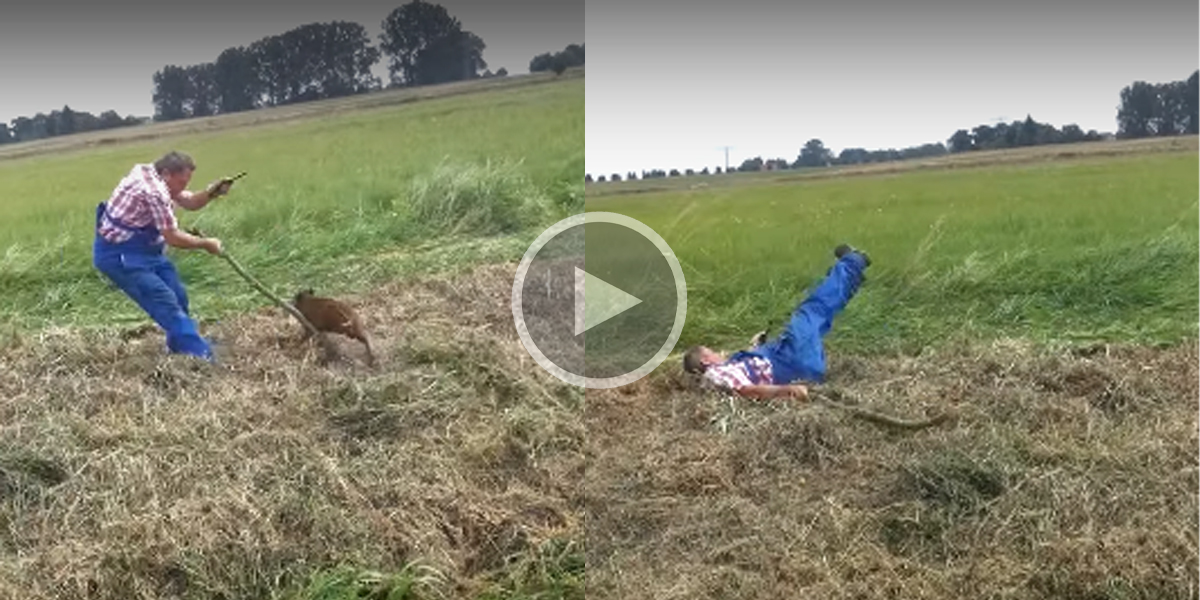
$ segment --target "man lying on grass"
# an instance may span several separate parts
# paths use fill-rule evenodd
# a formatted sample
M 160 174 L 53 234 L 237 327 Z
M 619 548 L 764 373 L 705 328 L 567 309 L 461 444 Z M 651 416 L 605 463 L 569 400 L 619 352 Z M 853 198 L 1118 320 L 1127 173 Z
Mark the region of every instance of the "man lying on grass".
M 871 263 L 869 255 L 843 243 L 833 251 L 837 261 L 829 270 L 821 283 L 795 310 L 784 331 L 774 340 L 766 340 L 766 331 L 755 336 L 750 349 L 737 352 L 727 358 L 705 346 L 692 347 L 683 357 L 683 366 L 686 372 L 702 375 L 704 386 L 746 397 L 762 399 L 784 397 L 807 399 L 809 389 L 801 382 L 822 383 L 826 374 L 823 339 L 830 329 L 834 316 L 844 308 L 857 291 L 863 280 L 863 272 Z

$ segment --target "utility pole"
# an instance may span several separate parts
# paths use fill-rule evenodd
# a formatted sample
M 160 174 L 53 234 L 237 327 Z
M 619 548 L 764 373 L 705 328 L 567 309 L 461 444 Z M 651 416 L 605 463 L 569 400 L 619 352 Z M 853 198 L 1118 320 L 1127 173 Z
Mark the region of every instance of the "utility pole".
M 729 152 L 730 146 L 723 146 L 724 151 L 725 155 L 725 172 L 727 173 L 729 169 Z

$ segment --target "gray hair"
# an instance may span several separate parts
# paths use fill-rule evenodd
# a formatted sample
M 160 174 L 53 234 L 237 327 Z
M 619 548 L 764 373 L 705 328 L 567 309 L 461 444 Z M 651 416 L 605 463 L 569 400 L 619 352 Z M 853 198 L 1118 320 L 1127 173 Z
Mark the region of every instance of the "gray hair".
M 195 170 L 195 164 L 192 158 L 187 154 L 175 151 L 171 151 L 164 155 L 153 164 L 158 173 L 168 173 L 172 174 L 187 171 L 191 171 Z

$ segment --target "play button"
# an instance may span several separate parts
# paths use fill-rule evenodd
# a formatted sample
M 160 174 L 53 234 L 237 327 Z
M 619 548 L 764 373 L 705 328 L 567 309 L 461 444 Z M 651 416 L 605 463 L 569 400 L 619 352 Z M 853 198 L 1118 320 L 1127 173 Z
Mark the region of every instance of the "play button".
M 590 212 L 570 217 L 548 228 L 531 244 L 517 270 L 513 290 L 512 303 L 515 325 L 522 343 L 539 365 L 563 381 L 588 388 L 608 388 L 628 384 L 650 373 L 670 354 L 682 330 L 686 313 L 686 288 L 680 264 L 665 241 L 647 225 L 624 215 L 602 212 Z
M 641 300 L 590 274 L 575 266 L 575 334 L 577 335 L 639 304 Z

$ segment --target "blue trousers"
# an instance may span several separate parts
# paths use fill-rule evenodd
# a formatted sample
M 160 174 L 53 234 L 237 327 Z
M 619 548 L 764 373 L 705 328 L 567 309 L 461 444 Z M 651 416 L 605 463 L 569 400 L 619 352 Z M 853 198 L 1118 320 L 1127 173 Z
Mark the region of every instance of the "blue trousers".
M 97 235 L 93 250 L 93 262 L 95 267 L 106 276 L 152 318 L 166 333 L 167 348 L 170 352 L 188 354 L 212 360 L 211 347 L 199 334 L 196 322 L 190 317 L 187 295 L 174 266 L 166 256 L 162 246 L 150 246 L 138 243 L 112 244 Z
M 844 256 L 830 268 L 822 282 L 804 299 L 794 311 L 784 331 L 776 338 L 765 343 L 751 353 L 763 356 L 771 362 L 775 384 L 785 384 L 800 380 L 818 383 L 824 382 L 826 369 L 823 340 L 830 329 L 835 316 L 842 311 L 861 285 L 865 263 L 864 259 L 855 252 Z

